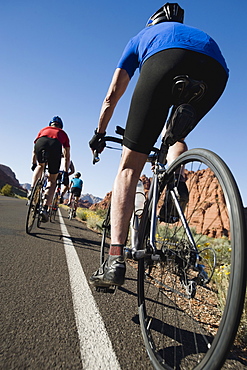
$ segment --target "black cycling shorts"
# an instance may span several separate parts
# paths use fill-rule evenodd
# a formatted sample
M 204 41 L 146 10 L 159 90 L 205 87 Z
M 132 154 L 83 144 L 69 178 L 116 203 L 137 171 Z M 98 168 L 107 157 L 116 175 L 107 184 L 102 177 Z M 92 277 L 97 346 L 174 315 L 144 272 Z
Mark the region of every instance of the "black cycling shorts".
M 72 187 L 71 189 L 71 193 L 76 197 L 80 197 L 81 193 L 82 190 L 80 188 L 76 187 Z
M 214 59 L 203 54 L 188 50 L 180 49 L 169 49 L 160 52 L 154 55 L 147 60 L 142 67 L 132 98 L 126 126 L 123 144 L 130 149 L 142 153 L 149 154 L 161 133 L 168 115 L 169 109 L 172 105 L 171 92 L 173 82 L 173 78 L 179 75 L 187 75 L 191 78 L 197 80 L 203 80 L 207 85 L 207 92 L 199 102 L 191 103 L 194 107 L 197 113 L 197 123 L 213 107 L 220 97 L 224 90 L 228 77 L 226 72 L 222 66 Z
M 61 161 L 62 148 L 62 144 L 57 139 L 45 137 L 40 137 L 36 142 L 34 148 L 36 156 L 39 163 L 44 163 L 46 159 L 48 166 L 48 170 L 50 174 L 56 174 L 59 172 Z M 44 161 L 43 150 L 45 153 L 45 159 Z

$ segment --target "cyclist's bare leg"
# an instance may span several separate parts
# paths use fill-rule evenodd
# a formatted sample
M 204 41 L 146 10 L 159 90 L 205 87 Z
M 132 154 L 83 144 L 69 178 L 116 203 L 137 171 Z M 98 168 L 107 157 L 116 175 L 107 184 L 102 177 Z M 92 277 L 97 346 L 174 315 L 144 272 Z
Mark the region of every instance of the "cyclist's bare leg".
M 62 198 L 65 194 L 66 192 L 67 191 L 69 190 L 69 186 L 63 185 L 62 184 L 61 194 Z
M 76 196 L 74 197 L 75 201 L 74 205 L 75 211 L 77 210 L 79 197 Z
M 124 146 L 123 147 L 122 156 L 117 176 L 116 176 L 113 188 L 111 206 L 111 244 L 124 245 L 126 241 L 130 220 L 133 210 L 137 183 L 143 168 L 146 162 L 147 156 L 146 154 L 136 152 L 131 150 Z M 121 254 L 120 251 L 122 252 L 120 248 L 111 247 L 109 253 L 111 255 Z
M 179 141 L 174 144 L 175 145 L 170 146 L 168 151 L 167 158 L 168 165 L 170 165 L 179 155 L 188 150 L 187 143 L 186 145 L 185 141 Z
M 51 206 L 53 197 L 55 190 L 56 186 L 56 182 L 58 174 L 58 173 L 56 174 L 49 174 L 48 179 L 48 181 L 45 192 L 44 206 L 46 205 Z
M 187 151 L 188 149 L 187 144 L 185 143 L 186 142 L 182 140 L 177 142 L 174 145 L 170 146 L 168 151 L 167 158 L 167 164 L 169 165 L 181 154 Z M 182 173 L 180 170 L 180 174 L 184 176 L 184 172 L 182 169 Z
M 68 201 L 67 205 L 71 204 L 73 194 L 70 192 Z
M 32 182 L 31 187 L 34 187 L 35 183 L 36 185 L 37 180 L 41 178 L 42 176 L 42 174 L 44 170 L 45 163 L 41 163 L 39 164 L 38 164 L 34 171 L 32 179 Z

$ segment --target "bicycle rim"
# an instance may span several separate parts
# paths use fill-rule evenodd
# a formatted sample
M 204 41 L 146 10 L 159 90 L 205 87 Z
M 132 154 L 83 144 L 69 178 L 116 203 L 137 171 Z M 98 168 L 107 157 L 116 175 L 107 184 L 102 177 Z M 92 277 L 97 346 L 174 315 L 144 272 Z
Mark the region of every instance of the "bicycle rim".
M 29 203 L 28 211 L 26 221 L 26 233 L 30 233 L 34 224 L 35 219 L 37 212 L 39 208 L 39 195 L 41 184 L 40 180 L 38 180 L 35 185 L 30 198 Z
M 189 194 L 188 202 L 184 211 L 186 221 L 199 252 L 197 270 L 195 266 L 195 253 L 191 251 L 191 242 L 180 219 L 174 209 L 174 202 L 166 207 L 165 222 L 157 222 L 156 239 L 156 246 L 160 255 L 160 261 L 143 260 L 139 261 L 138 280 L 138 298 L 140 322 L 147 351 L 155 369 L 220 369 L 234 340 L 241 316 L 244 301 L 246 278 L 244 269 L 246 237 L 242 202 L 234 179 L 225 163 L 215 153 L 202 149 L 194 149 L 183 154 L 168 168 L 166 181 L 171 184 L 176 181 L 177 186 L 182 171 L 185 167 L 186 184 Z M 164 194 L 162 194 L 157 208 L 164 203 Z M 149 235 L 142 239 L 143 244 L 149 243 Z M 148 215 L 143 222 L 149 230 Z

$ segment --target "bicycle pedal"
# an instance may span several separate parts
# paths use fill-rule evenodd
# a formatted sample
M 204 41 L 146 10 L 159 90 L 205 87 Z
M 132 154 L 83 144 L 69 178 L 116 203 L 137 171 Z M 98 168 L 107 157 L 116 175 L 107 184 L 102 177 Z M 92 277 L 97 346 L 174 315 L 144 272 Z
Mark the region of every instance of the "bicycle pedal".
M 95 288 L 96 292 L 104 293 L 108 293 L 115 294 L 118 287 L 119 286 L 107 286 L 109 287 L 103 286 L 98 286 L 96 287 Z

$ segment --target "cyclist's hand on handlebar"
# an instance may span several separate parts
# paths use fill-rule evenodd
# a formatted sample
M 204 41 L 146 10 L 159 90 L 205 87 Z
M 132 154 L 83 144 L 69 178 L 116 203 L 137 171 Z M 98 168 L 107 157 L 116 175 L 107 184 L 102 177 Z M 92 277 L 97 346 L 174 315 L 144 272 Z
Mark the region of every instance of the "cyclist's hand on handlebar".
M 104 149 L 106 145 L 104 140 L 103 139 L 106 134 L 107 133 L 98 133 L 96 129 L 92 138 L 89 142 L 89 145 L 93 152 L 101 153 Z
M 34 171 L 37 166 L 36 162 L 35 164 L 34 162 L 31 167 L 31 170 Z

